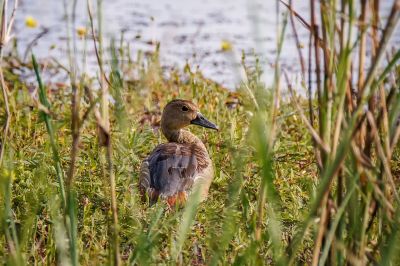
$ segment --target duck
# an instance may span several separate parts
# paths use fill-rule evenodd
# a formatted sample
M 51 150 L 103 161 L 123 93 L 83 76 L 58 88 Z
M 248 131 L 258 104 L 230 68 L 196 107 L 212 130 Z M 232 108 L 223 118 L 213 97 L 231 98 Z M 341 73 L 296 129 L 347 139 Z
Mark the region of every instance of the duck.
M 187 200 L 190 193 L 194 191 L 194 188 L 198 187 L 201 202 L 206 199 L 214 175 L 213 164 L 205 145 L 200 138 L 195 135 L 185 128 L 191 125 L 195 125 L 218 131 L 218 127 L 202 115 L 197 105 L 190 100 L 174 99 L 165 106 L 162 113 L 160 125 L 161 131 L 168 142 L 158 145 L 141 164 L 139 178 L 139 190 L 143 199 L 152 205 L 160 199 L 164 200 L 169 207 L 176 206 L 183 206 Z

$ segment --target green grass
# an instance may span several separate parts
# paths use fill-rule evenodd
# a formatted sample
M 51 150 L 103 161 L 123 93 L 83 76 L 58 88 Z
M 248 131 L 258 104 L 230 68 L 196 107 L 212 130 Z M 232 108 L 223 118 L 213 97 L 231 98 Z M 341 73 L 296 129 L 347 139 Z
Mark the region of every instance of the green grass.
M 160 77 L 135 81 L 124 80 L 124 97 L 127 128 L 123 131 L 114 126 L 112 134 L 114 155 L 113 159 L 117 184 L 118 208 L 122 257 L 124 261 L 151 262 L 155 263 L 179 261 L 185 263 L 205 264 L 218 251 L 218 261 L 239 262 L 251 254 L 255 263 L 271 260 L 269 242 L 254 243 L 255 222 L 259 189 L 261 181 L 260 171 L 248 134 L 252 113 L 243 103 L 247 99 L 240 93 L 232 93 L 194 73 L 185 73 L 189 78 L 184 83 L 176 73 L 174 79 L 166 80 Z M 57 238 L 57 217 L 63 213 L 57 206 L 62 206 L 51 143 L 40 111 L 34 105 L 25 84 L 17 83 L 10 96 L 13 116 L 12 128 L 7 149 L 5 165 L 9 165 L 12 169 L 2 168 L 2 185 L 11 185 L 12 216 L 7 218 L 16 223 L 17 228 L 23 228 L 27 231 L 20 237 L 20 248 L 25 261 L 33 263 L 57 261 L 56 246 L 65 240 Z M 162 202 L 151 208 L 140 202 L 137 187 L 140 163 L 156 145 L 164 141 L 158 129 L 158 124 L 162 107 L 173 98 L 193 99 L 205 115 L 218 124 L 221 130 L 214 132 L 194 127 L 189 128 L 205 141 L 215 166 L 215 177 L 208 199 L 200 205 L 179 256 L 175 259 L 171 254 L 178 237 L 181 212 L 165 212 Z M 77 160 L 74 188 L 76 192 L 79 260 L 82 264 L 105 263 L 109 259 L 110 196 L 101 170 L 95 120 L 91 117 L 83 130 L 80 145 L 80 154 Z M 289 104 L 279 110 L 279 123 L 281 127 L 274 150 L 273 164 L 275 176 L 274 181 L 280 200 L 286 204 L 277 212 L 287 238 L 305 212 L 315 184 L 316 169 L 313 163 L 312 145 L 300 121 Z M 65 106 L 69 101 L 68 90 L 52 90 L 47 99 L 51 104 L 51 117 L 62 168 L 67 170 L 71 145 L 70 114 L 69 108 Z M 6 259 L 10 254 L 5 241 L 0 241 L 1 256 Z M 112 109 L 112 125 L 116 124 L 119 110 Z M 142 87 L 143 82 L 151 82 L 151 89 Z M 88 108 L 89 104 L 82 101 L 82 108 Z M 264 220 L 262 225 L 263 231 L 269 220 Z M 301 258 L 307 259 L 307 247 Z M 241 102 L 231 107 L 230 102 Z M 5 217 L 2 224 L 9 226 Z

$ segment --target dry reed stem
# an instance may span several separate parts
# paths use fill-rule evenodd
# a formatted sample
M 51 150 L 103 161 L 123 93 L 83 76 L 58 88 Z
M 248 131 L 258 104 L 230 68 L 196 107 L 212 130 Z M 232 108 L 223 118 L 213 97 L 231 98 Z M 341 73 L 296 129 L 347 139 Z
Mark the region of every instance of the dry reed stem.
M 373 167 L 372 164 L 371 160 L 366 156 L 365 155 L 361 150 L 362 149 L 357 141 L 358 140 L 354 140 L 351 145 L 351 148 L 354 155 L 356 159 L 357 165 L 357 167 L 361 167 L 369 169 Z
M 384 192 L 381 189 L 377 183 L 377 182 L 376 178 L 371 175 L 372 174 L 367 171 L 365 172 L 368 179 L 368 181 L 372 186 L 375 194 L 380 197 L 380 202 L 390 214 L 395 212 L 395 208 L 393 206 L 392 202 L 386 197 Z
M 295 105 L 296 108 L 312 137 L 318 146 L 326 153 L 330 153 L 330 149 L 328 145 L 323 141 L 307 119 L 301 107 L 297 101 L 293 91 L 293 89 L 287 73 L 284 69 L 284 73 L 285 79 L 287 83 L 288 88 L 291 95 L 292 100 Z
M 323 238 L 325 234 L 326 228 L 327 230 L 328 220 L 328 214 L 329 210 L 327 204 L 330 190 L 326 190 L 323 199 L 321 203 L 321 212 L 319 226 L 316 240 L 315 241 L 313 252 L 312 262 L 312 266 L 317 266 L 318 264 L 321 248 L 323 242 Z
M 367 10 L 367 0 L 361 0 L 361 14 L 359 19 L 360 25 L 360 37 L 359 54 L 359 58 L 358 79 L 358 91 L 361 92 L 362 86 L 363 88 L 364 78 L 364 70 L 366 51 L 366 32 Z
M 64 6 L 66 19 L 67 39 L 67 48 L 69 64 L 70 69 L 69 73 L 71 88 L 71 126 L 72 142 L 72 146 L 70 154 L 70 163 L 69 168 L 67 174 L 66 186 L 69 194 L 72 188 L 76 165 L 76 161 L 78 156 L 79 150 L 80 133 L 79 130 L 80 119 L 79 114 L 80 104 L 78 90 L 76 83 L 76 66 L 75 55 L 76 49 L 71 49 L 70 40 L 71 42 L 70 25 L 70 19 L 68 11 L 68 6 L 67 1 L 64 0 Z M 75 37 L 72 38 L 75 40 Z
M 380 90 L 379 89 L 380 97 L 380 110 L 379 114 L 382 114 L 382 118 L 383 119 L 379 120 L 376 119 L 377 123 L 376 122 L 377 127 L 381 126 L 382 130 L 382 136 L 384 144 L 384 148 L 386 155 L 386 157 L 390 159 L 391 158 L 390 147 L 389 125 L 388 110 L 388 106 L 386 100 L 385 90 L 383 86 L 379 86 Z
M 106 158 L 108 165 L 108 171 L 110 184 L 111 200 L 111 207 L 113 223 L 113 231 L 112 235 L 113 241 L 113 261 L 114 265 L 120 265 L 121 262 L 119 250 L 119 238 L 118 215 L 117 205 L 116 188 L 116 184 L 113 166 L 112 155 L 112 150 L 111 137 L 109 117 L 108 104 L 108 84 L 110 84 L 107 79 L 102 65 L 101 51 L 97 48 L 95 28 L 94 27 L 94 23 L 91 6 L 91 0 L 87 0 L 87 6 L 91 27 L 93 38 L 94 46 L 100 72 L 100 84 L 102 93 L 101 98 L 101 117 L 102 125 L 100 133 L 100 145 L 106 146 Z M 105 138 L 101 144 L 101 137 Z M 98 40 L 101 41 L 101 38 Z M 99 20 L 102 18 L 98 18 Z
M 385 173 L 387 177 L 392 188 L 394 194 L 399 204 L 400 202 L 400 198 L 396 189 L 396 186 L 394 182 L 393 176 L 391 172 L 389 164 L 389 159 L 391 158 L 387 158 L 383 148 L 380 141 L 377 127 L 373 117 L 372 113 L 368 111 L 367 114 L 367 118 L 371 126 L 371 134 L 374 139 L 376 147 L 378 153 L 378 157 L 379 157 L 384 168 Z
M 393 153 L 397 143 L 399 141 L 400 135 L 400 123 L 399 123 L 391 140 L 390 149 L 390 154 L 392 154 Z
M 291 13 L 295 16 L 306 29 L 310 31 L 311 35 L 313 35 L 316 39 L 317 37 L 316 41 L 317 45 L 321 47 L 322 49 L 325 45 L 325 44 L 323 40 L 317 36 L 314 36 L 313 31 L 313 27 L 302 17 L 294 10 L 291 8 L 290 4 L 288 4 L 281 0 L 278 1 L 283 4 L 286 8 L 288 8 Z
M 292 7 L 292 0 L 289 0 L 289 4 L 290 18 L 291 25 L 295 39 L 297 51 L 300 63 L 301 70 L 302 76 L 302 81 L 305 77 L 305 61 L 302 53 L 301 46 L 297 31 L 294 20 L 294 16 L 295 12 Z
M 338 111 L 337 119 L 336 120 L 333 139 L 332 144 L 332 156 L 335 156 L 339 143 L 340 133 L 341 135 L 342 124 L 344 116 L 344 108 L 340 108 Z
M 306 73 L 304 57 L 302 53 L 301 46 L 297 31 L 294 20 L 294 14 L 296 14 L 292 7 L 292 0 L 289 1 L 289 5 L 290 17 L 291 25 L 295 39 L 298 55 L 300 62 L 302 77 L 302 82 L 305 88 L 306 85 L 305 82 Z M 308 100 L 309 108 L 310 124 L 313 125 L 314 121 L 314 117 L 312 105 L 312 95 L 311 84 L 309 84 L 308 88 L 307 86 L 308 92 Z
M 4 47 L 9 41 L 12 38 L 11 33 L 12 28 L 18 6 L 18 0 L 14 0 L 14 4 L 13 9 L 11 13 L 9 21 L 7 23 L 7 13 L 6 15 L 8 4 L 8 0 L 4 0 L 2 9 L 1 18 L 0 43 L 0 80 L 2 89 L 2 93 L 4 101 L 6 115 L 4 128 L 3 129 L 3 135 L 0 144 L 0 167 L 2 164 L 5 150 L 10 124 L 11 115 L 9 106 L 8 95 L 8 88 L 5 82 L 4 78 L 3 69 L 1 65 L 3 61 L 3 52 Z
M 330 42 L 328 38 L 328 30 L 332 30 L 334 35 L 335 30 L 328 28 L 329 24 L 324 21 L 329 21 L 327 17 L 332 16 L 329 14 L 334 12 L 336 6 L 330 7 L 328 1 L 320 1 L 320 11 L 321 25 L 323 37 L 324 46 L 320 47 L 322 48 L 324 77 L 323 86 L 324 84 L 324 101 L 326 105 L 325 112 L 326 118 L 323 124 L 323 130 L 324 134 L 322 136 L 325 143 L 331 144 L 332 117 L 334 86 L 333 82 L 334 60 L 331 60 L 336 58 L 335 49 L 335 44 Z
M 37 34 L 27 45 L 23 56 L 22 58 L 23 62 L 26 62 L 27 59 L 30 51 L 31 51 L 33 47 L 38 41 L 41 38 L 49 32 L 49 29 L 47 28 L 42 28 L 42 31 Z
M 362 88 L 362 94 L 360 95 L 360 99 L 359 104 L 363 103 L 372 91 L 371 90 L 371 85 L 374 80 L 382 59 L 385 53 L 386 48 L 398 22 L 400 18 L 400 0 L 396 0 L 396 1 L 393 5 L 386 25 L 376 54 L 369 70 Z
M 362 260 L 358 259 L 360 258 L 350 250 L 348 248 L 346 245 L 338 241 L 334 243 L 335 247 L 335 248 L 339 249 L 345 256 L 349 264 L 355 266 L 362 266 Z

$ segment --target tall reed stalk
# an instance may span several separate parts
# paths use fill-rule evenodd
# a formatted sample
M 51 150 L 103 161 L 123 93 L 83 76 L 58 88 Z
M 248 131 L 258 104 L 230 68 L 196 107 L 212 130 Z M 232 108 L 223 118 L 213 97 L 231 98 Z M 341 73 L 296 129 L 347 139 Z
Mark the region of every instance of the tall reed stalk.
M 98 29 L 96 32 L 95 29 L 92 8 L 91 1 L 87 0 L 87 4 L 92 32 L 94 39 L 94 45 L 99 68 L 101 95 L 100 105 L 101 119 L 101 125 L 99 125 L 99 138 L 100 146 L 103 146 L 106 160 L 110 188 L 111 202 L 110 206 L 112 214 L 112 231 L 111 235 L 112 239 L 113 265 L 120 265 L 119 238 L 118 213 L 117 206 L 116 183 L 113 162 L 113 155 L 110 124 L 109 109 L 109 89 L 110 83 L 107 78 L 103 66 L 103 51 L 102 28 L 102 0 L 97 0 L 97 15 Z
M 4 53 L 4 49 L 12 38 L 12 32 L 15 16 L 18 6 L 19 2 L 18 0 L 14 0 L 14 5 L 10 15 L 8 18 L 8 0 L 2 0 L 1 3 L 1 18 L 0 41 L 0 64 L 3 64 Z M 5 82 L 3 70 L 2 66 L 0 65 L 0 81 L 2 89 L 2 94 L 4 102 L 6 115 L 6 119 L 2 133 L 1 141 L 0 146 L 0 167 L 2 164 L 3 158 L 6 146 L 9 131 L 11 115 L 8 97 L 9 93 L 7 86 Z
M 18 238 L 17 231 L 12 211 L 12 190 L 13 168 L 11 155 L 11 151 L 7 151 L 8 155 L 7 162 L 4 162 L 4 159 L 8 142 L 8 138 L 11 120 L 11 112 L 9 102 L 9 90 L 6 84 L 3 70 L 4 50 L 11 39 L 12 29 L 18 4 L 18 0 L 15 0 L 13 9 L 9 18 L 8 0 L 1 1 L 0 32 L 0 83 L 4 105 L 5 115 L 5 119 L 1 134 L 0 143 L 0 189 L 2 197 L 1 198 L 4 205 L 1 209 L 2 210 L 0 215 L 1 221 L 5 228 L 4 227 L 5 240 L 10 250 L 11 256 L 10 262 L 14 263 L 16 265 L 22 265 L 23 261 Z

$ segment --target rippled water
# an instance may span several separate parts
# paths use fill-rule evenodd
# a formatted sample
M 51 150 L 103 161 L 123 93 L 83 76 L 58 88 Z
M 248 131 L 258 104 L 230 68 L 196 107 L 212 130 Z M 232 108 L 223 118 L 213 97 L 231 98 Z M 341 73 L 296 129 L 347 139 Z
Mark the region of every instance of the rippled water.
M 154 50 L 154 41 L 160 42 L 161 58 L 163 65 L 170 67 L 182 67 L 187 61 L 193 68 L 198 67 L 205 76 L 223 84 L 233 89 L 240 79 L 231 63 L 240 60 L 241 51 L 247 54 L 250 62 L 254 53 L 259 55 L 264 66 L 267 79 L 271 77 L 273 72 L 272 66 L 276 56 L 276 36 L 277 6 L 276 1 L 266 0 L 204 0 L 200 1 L 188 0 L 104 0 L 103 5 L 104 35 L 108 41 L 111 37 L 120 38 L 122 31 L 125 38 L 130 44 L 131 53 L 141 50 Z M 17 15 L 15 28 L 19 46 L 19 51 L 23 54 L 27 46 L 44 27 L 48 29 L 48 33 L 41 37 L 33 49 L 38 58 L 53 56 L 66 64 L 66 28 L 64 18 L 63 0 L 20 0 L 20 8 Z M 295 72 L 299 70 L 296 48 L 294 44 L 290 27 L 287 28 L 287 38 L 283 49 L 282 58 L 283 66 L 290 71 Z M 86 0 L 78 0 L 77 11 L 76 27 L 88 25 L 88 18 L 86 8 Z M 308 1 L 294 0 L 294 6 L 296 11 L 305 18 L 309 18 Z M 221 52 L 221 43 L 224 39 L 231 42 L 235 52 L 234 60 L 230 54 Z M 29 14 L 38 20 L 40 27 L 35 29 L 25 28 L 24 21 Z M 308 31 L 297 23 L 298 32 L 302 43 L 307 47 L 308 39 Z M 95 65 L 95 58 L 92 47 L 92 43 L 88 43 L 89 52 L 88 69 Z M 383 1 L 382 16 L 386 17 L 393 1 Z M 398 29 L 392 46 L 399 46 L 400 40 Z M 280 5 L 279 13 L 286 11 L 284 6 Z M 82 50 L 82 43 L 78 43 L 78 48 Z

